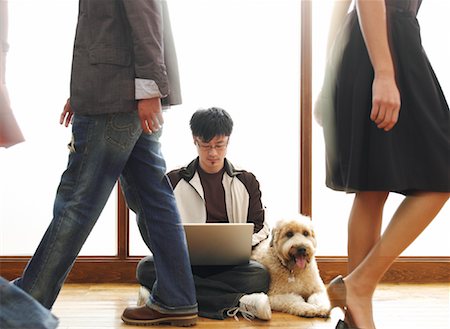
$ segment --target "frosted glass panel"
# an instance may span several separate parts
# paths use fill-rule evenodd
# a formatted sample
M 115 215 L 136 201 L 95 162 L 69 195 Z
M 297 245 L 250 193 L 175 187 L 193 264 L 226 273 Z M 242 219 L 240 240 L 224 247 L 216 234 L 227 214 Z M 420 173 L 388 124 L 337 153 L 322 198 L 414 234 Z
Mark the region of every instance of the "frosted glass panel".
M 347 222 L 354 195 L 333 191 L 325 187 L 324 145 L 321 127 L 314 121 L 313 126 L 313 215 L 318 241 L 318 254 L 323 255 L 346 255 L 347 227 Z M 437 37 L 446 31 L 450 31 L 450 22 L 447 17 L 450 10 L 450 2 L 438 0 L 428 0 L 423 2 L 418 17 L 421 26 L 422 40 L 428 56 L 441 84 L 448 101 L 450 96 L 450 64 L 448 60 L 450 56 L 450 44 Z M 448 240 L 448 232 L 450 232 L 450 203 L 447 203 L 442 211 L 419 238 L 404 252 L 402 256 L 450 256 L 450 244 Z M 325 50 L 329 19 L 333 2 L 329 0 L 313 1 L 313 100 L 315 100 L 321 86 L 323 74 Z M 386 204 L 384 216 L 384 224 L 383 229 L 387 225 L 395 210 L 403 199 L 400 195 L 391 194 Z
M 29 255 L 33 254 L 52 217 L 53 202 L 62 172 L 66 169 L 68 154 L 67 145 L 71 138 L 71 129 L 59 126 L 59 117 L 69 93 L 70 69 L 78 5 L 77 0 L 46 0 L 40 1 L 28 0 L 18 1 L 9 1 L 9 36 L 10 50 L 7 57 L 6 80 L 10 95 L 13 110 L 25 136 L 26 142 L 8 149 L 0 149 L 0 255 Z M 113 192 L 106 208 L 81 252 L 82 255 L 115 255 L 117 248 L 117 221 L 116 217 L 117 192 Z
M 183 96 L 183 105 L 174 107 L 165 114 L 165 127 L 161 140 L 168 170 L 185 165 L 196 156 L 196 148 L 193 144 L 188 121 L 195 110 L 215 106 L 224 108 L 229 112 L 235 123 L 228 150 L 228 159 L 236 165 L 253 172 L 260 182 L 263 200 L 268 209 L 268 217 L 271 222 L 283 213 L 299 212 L 299 91 L 300 67 L 300 0 L 213 0 L 194 1 L 177 0 L 169 2 L 171 18 L 178 56 Z M 147 250 L 135 226 L 134 219 L 130 219 L 131 235 L 130 248 L 131 254 L 138 255 L 146 254 Z
M 229 111 L 236 124 L 230 143 L 228 158 L 234 163 L 254 172 L 260 183 L 270 222 L 287 212 L 297 212 L 299 196 L 299 140 L 300 16 L 300 0 L 170 0 L 169 4 L 179 61 L 184 102 L 165 114 L 166 122 L 162 142 L 168 170 L 184 165 L 194 157 L 196 150 L 191 140 L 188 124 L 189 118 L 196 109 L 214 106 L 222 107 Z M 58 118 L 69 92 L 70 67 L 78 4 L 77 0 L 10 0 L 9 34 L 10 50 L 7 59 L 7 82 L 13 109 L 27 141 L 10 149 L 0 149 L 0 255 L 32 255 L 51 219 L 53 202 L 60 176 L 66 165 L 68 152 L 66 146 L 70 139 L 70 130 L 58 125 Z M 320 128 L 313 122 L 313 214 L 319 241 L 319 255 L 346 255 L 346 227 L 352 196 L 326 189 L 324 185 L 323 140 Z M 450 22 L 445 16 L 450 12 L 449 1 L 429 0 L 423 2 L 419 17 L 425 48 L 448 99 L 450 90 L 450 44 L 435 36 L 450 30 Z M 117 247 L 116 192 L 113 192 L 107 206 L 82 251 L 83 255 L 115 255 Z M 450 255 L 450 245 L 447 238 L 450 227 L 450 207 L 448 203 L 438 217 L 404 255 Z M 313 100 L 322 80 L 324 48 L 331 0 L 313 1 Z M 132 217 L 130 249 L 132 254 L 144 256 L 147 252 Z M 395 196 L 388 201 L 385 214 L 386 222 L 401 199 Z M 343 241 L 336 244 L 336 235 Z

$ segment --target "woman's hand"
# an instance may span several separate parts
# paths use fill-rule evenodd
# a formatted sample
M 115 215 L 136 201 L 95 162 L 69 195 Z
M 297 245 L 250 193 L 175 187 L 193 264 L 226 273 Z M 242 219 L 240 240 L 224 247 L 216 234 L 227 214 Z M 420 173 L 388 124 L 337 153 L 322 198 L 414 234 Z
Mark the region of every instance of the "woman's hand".
M 392 129 L 398 121 L 401 103 L 400 95 L 394 76 L 382 76 L 375 76 L 375 78 L 372 87 L 372 107 L 370 117 L 372 121 L 374 121 L 378 128 L 388 131 Z

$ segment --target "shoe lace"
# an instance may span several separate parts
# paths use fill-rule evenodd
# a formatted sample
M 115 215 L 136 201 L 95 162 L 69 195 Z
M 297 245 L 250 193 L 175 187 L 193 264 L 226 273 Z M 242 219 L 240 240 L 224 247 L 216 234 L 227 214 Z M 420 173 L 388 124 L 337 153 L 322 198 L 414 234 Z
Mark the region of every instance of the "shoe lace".
M 235 317 L 233 318 L 237 321 L 239 321 L 239 319 L 237 316 L 238 312 L 241 312 L 242 315 L 246 320 L 251 321 L 255 318 L 255 315 L 253 313 L 242 307 L 235 307 L 228 310 L 227 311 L 227 315 L 230 317 Z

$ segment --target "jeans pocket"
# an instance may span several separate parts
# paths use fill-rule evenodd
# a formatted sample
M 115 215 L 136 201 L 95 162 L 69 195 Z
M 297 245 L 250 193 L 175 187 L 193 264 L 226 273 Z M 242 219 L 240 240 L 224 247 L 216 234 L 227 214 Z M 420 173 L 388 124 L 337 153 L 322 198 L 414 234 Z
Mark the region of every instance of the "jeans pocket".
M 118 113 L 109 115 L 107 120 L 105 134 L 105 138 L 109 143 L 122 149 L 126 149 L 135 143 L 142 131 L 137 113 L 133 112 L 128 113 Z

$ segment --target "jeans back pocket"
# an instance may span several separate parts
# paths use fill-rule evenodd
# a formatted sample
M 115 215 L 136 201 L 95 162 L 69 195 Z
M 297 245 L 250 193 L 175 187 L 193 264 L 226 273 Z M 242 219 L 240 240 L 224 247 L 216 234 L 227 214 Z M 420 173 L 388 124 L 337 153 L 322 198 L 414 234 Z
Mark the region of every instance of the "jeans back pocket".
M 110 143 L 122 149 L 126 149 L 135 143 L 142 131 L 139 118 L 136 112 L 127 112 L 125 113 L 117 113 L 109 115 L 107 120 L 105 134 L 105 139 Z

